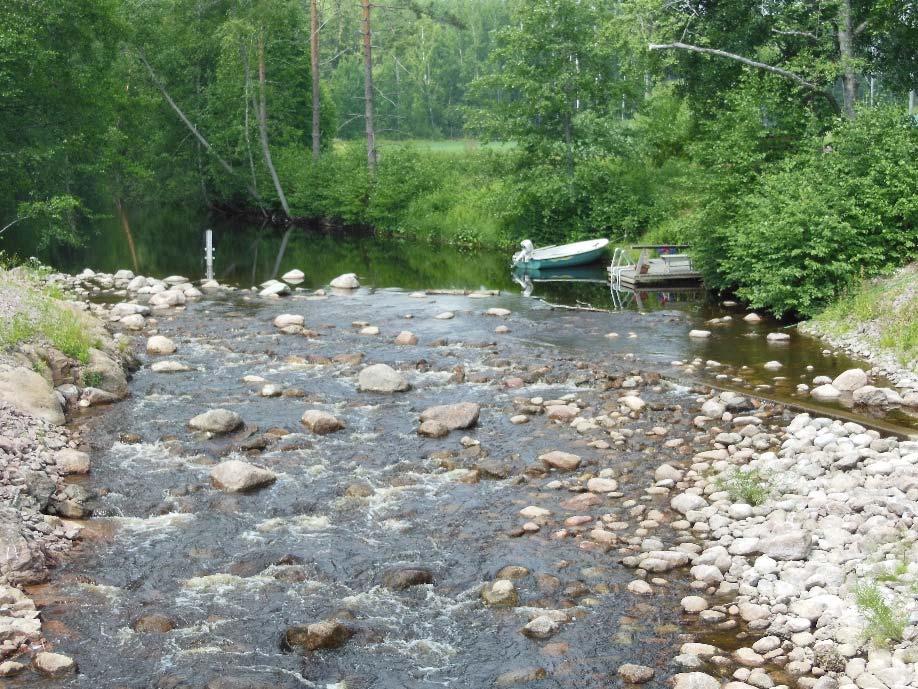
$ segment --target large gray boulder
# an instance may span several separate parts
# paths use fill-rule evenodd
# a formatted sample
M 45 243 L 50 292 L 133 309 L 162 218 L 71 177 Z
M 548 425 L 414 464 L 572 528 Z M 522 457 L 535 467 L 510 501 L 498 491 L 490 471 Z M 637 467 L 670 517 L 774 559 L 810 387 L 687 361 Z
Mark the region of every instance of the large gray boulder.
M 423 411 L 420 418 L 422 422 L 430 420 L 440 422 L 450 430 L 467 429 L 477 424 L 480 412 L 480 405 L 476 403 L 464 402 L 455 404 L 435 406 Z
M 808 532 L 794 529 L 783 533 L 776 534 L 761 542 L 760 546 L 762 554 L 766 555 L 776 560 L 801 560 L 806 559 L 812 548 L 812 538 Z
M 833 387 L 842 392 L 852 392 L 868 384 L 868 376 L 862 369 L 854 368 L 845 371 L 835 378 L 832 382 Z
M 50 383 L 42 376 L 34 371 L 24 367 L 15 367 L 0 371 L 0 400 L 4 400 L 14 407 L 56 425 L 64 424 L 65 418 L 59 400 Z
M 213 467 L 210 472 L 211 481 L 216 487 L 229 492 L 242 492 L 252 490 L 273 483 L 276 479 L 276 475 L 268 469 L 239 460 L 227 460 Z
M 120 400 L 128 395 L 128 384 L 122 367 L 109 355 L 97 349 L 89 349 L 89 361 L 84 371 L 84 383 L 88 374 L 99 379 L 93 386 L 112 394 Z
M 244 423 L 241 417 L 238 413 L 225 409 L 220 408 L 210 410 L 192 418 L 189 422 L 189 426 L 196 430 L 219 434 L 228 433 L 240 427 Z
M 399 372 L 385 364 L 376 364 L 365 367 L 358 376 L 358 388 L 363 391 L 389 393 L 406 391 L 411 387 L 404 376 Z

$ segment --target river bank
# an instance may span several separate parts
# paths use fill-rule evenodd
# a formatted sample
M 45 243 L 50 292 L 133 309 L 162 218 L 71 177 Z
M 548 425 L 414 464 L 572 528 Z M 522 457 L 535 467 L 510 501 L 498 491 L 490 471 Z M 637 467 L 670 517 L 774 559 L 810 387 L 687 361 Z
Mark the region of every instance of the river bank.
M 29 663 L 36 673 L 56 677 L 75 672 L 76 664 L 72 658 L 50 651 L 38 608 L 22 587 L 47 582 L 54 567 L 61 565 L 80 536 L 81 521 L 92 513 L 93 495 L 82 480 L 91 469 L 85 439 L 80 432 L 63 426 L 67 412 L 115 401 L 129 394 L 125 374 L 131 360 L 105 330 L 101 322 L 86 311 L 88 305 L 67 300 L 67 296 L 45 282 L 46 276 L 35 267 L 0 271 L 0 460 L 2 467 L 0 481 L 0 599 L 2 603 L 0 660 L 0 677 L 19 675 Z
M 848 353 L 871 362 L 874 374 L 886 377 L 902 389 L 903 397 L 911 395 L 918 398 L 918 264 L 913 263 L 899 269 L 891 276 L 866 282 L 849 294 L 840 299 L 817 317 L 800 325 L 801 332 L 817 336 Z
M 88 544 L 38 596 L 56 631 L 49 642 L 81 664 L 70 686 L 96 686 L 113 672 L 146 686 L 230 687 L 230 673 L 249 687 L 308 686 L 310 682 L 407 686 L 603 686 L 621 681 L 689 687 L 833 686 L 862 678 L 857 686 L 910 686 L 885 681 L 910 665 L 914 621 L 905 619 L 888 655 L 868 647 L 869 612 L 859 609 L 854 583 L 868 578 L 884 602 L 907 591 L 913 576 L 909 563 L 911 508 L 918 494 L 900 481 L 914 472 L 915 448 L 855 426 L 789 415 L 779 405 L 670 384 L 627 352 L 597 360 L 572 357 L 538 343 L 542 322 L 507 308 L 508 302 L 492 292 L 431 294 L 335 287 L 305 290 L 268 284 L 259 293 L 223 285 L 86 273 L 53 279 L 104 305 L 106 320 L 145 348 L 129 399 L 83 425 L 92 453 L 91 486 L 99 495 L 93 520 L 107 537 Z M 596 313 L 555 313 L 555 326 L 583 330 Z M 118 643 L 99 646 L 100 633 Z

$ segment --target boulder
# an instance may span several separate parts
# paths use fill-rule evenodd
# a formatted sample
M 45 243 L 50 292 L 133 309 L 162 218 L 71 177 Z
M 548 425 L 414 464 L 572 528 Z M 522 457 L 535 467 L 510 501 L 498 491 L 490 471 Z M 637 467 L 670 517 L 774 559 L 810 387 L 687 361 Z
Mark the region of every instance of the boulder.
M 344 422 L 329 413 L 318 410 L 307 410 L 302 416 L 301 421 L 309 430 L 318 435 L 324 435 L 332 433 L 345 428 Z
M 78 451 L 70 448 L 65 448 L 58 451 L 55 456 L 55 463 L 59 471 L 62 475 L 83 474 L 89 473 L 90 469 L 90 458 L 87 453 Z
M 628 663 L 621 665 L 618 669 L 618 675 L 622 678 L 624 682 L 634 684 L 642 684 L 648 682 L 654 677 L 655 671 L 652 667 Z
M 689 331 L 688 336 L 691 338 L 700 339 L 704 339 L 710 337 L 711 333 L 709 330 L 693 329 Z
M 305 279 L 305 275 L 302 270 L 297 269 L 293 269 L 288 271 L 282 275 L 282 280 L 292 283 L 297 283 L 301 282 Z
M 243 492 L 264 486 L 273 483 L 276 479 L 276 475 L 268 469 L 239 460 L 227 460 L 213 467 L 210 472 L 212 482 L 218 488 L 230 492 Z
M 526 624 L 521 630 L 524 635 L 531 638 L 540 639 L 548 638 L 558 631 L 559 627 L 559 623 L 552 617 L 548 615 L 539 615 Z
M 330 282 L 330 287 L 338 289 L 356 289 L 360 287 L 360 283 L 355 273 L 347 273 L 338 276 Z
M 777 534 L 761 541 L 759 546 L 762 553 L 776 560 L 805 560 L 812 548 L 812 538 L 809 533 L 799 530 L 792 530 L 784 533 Z
M 273 321 L 273 325 L 277 328 L 285 328 L 291 326 L 303 326 L 305 322 L 304 316 L 296 314 L 278 314 Z
M 383 578 L 383 585 L 387 588 L 395 590 L 403 590 L 415 586 L 433 584 L 433 573 L 428 568 L 410 567 L 391 571 L 385 574 Z
M 790 340 L 790 334 L 783 332 L 774 332 L 770 333 L 766 336 L 766 340 L 770 342 L 784 342 Z
M 336 620 L 327 620 L 305 625 L 290 626 L 285 632 L 284 641 L 288 648 L 300 648 L 307 651 L 312 651 L 320 649 L 334 649 L 339 648 L 345 644 L 351 636 L 351 631 L 343 624 Z
M 210 410 L 194 417 L 189 422 L 189 426 L 196 430 L 218 434 L 222 434 L 230 432 L 240 427 L 243 423 L 241 416 L 233 411 L 220 408 Z
M 480 405 L 476 403 L 465 402 L 431 407 L 422 412 L 420 417 L 421 421 L 437 421 L 446 426 L 449 430 L 466 429 L 473 427 L 477 424 L 480 412 Z
M 176 346 L 172 340 L 162 335 L 154 335 L 147 340 L 146 349 L 149 354 L 162 355 L 171 354 L 176 351 Z
M 190 366 L 175 360 L 163 360 L 155 362 L 151 365 L 151 371 L 159 373 L 167 373 L 186 372 L 192 370 Z
M 690 511 L 702 509 L 708 505 L 707 501 L 701 496 L 690 493 L 681 493 L 673 498 L 670 504 L 673 509 L 683 514 L 687 513 Z
M 285 295 L 290 293 L 290 289 L 288 285 L 282 282 L 276 281 L 270 281 L 259 291 L 259 296 L 264 297 L 278 296 Z
M 831 384 L 825 384 L 815 387 L 810 391 L 810 395 L 817 400 L 825 401 L 829 401 L 837 399 L 841 396 L 841 392 Z
M 613 492 L 618 490 L 618 484 L 616 480 L 609 478 L 595 477 L 587 480 L 587 490 L 596 493 L 606 493 Z
M 358 377 L 358 388 L 363 391 L 389 393 L 406 391 L 411 387 L 403 375 L 386 364 L 373 364 L 362 369 Z
M 128 383 L 123 369 L 120 364 L 107 354 L 92 347 L 89 351 L 89 361 L 83 372 L 84 382 L 88 374 L 97 379 L 94 386 L 108 392 L 120 400 L 128 395 Z
M 35 671 L 40 674 L 51 677 L 59 677 L 71 674 L 76 671 L 76 664 L 74 660 L 68 656 L 62 654 L 47 652 L 39 652 L 33 657 L 32 664 Z
M 572 471 L 578 468 L 581 462 L 581 457 L 574 454 L 555 450 L 539 456 L 539 460 L 547 467 L 556 469 L 562 471 Z
M 132 622 L 131 627 L 135 632 L 142 633 L 167 633 L 171 631 L 175 628 L 175 621 L 171 618 L 162 614 L 154 613 L 139 617 Z
M 677 673 L 673 679 L 673 689 L 720 689 L 720 682 L 717 678 L 702 672 Z
M 485 315 L 501 317 L 505 317 L 510 315 L 511 313 L 510 309 L 494 307 L 488 309 L 485 313 Z
M 450 429 L 442 422 L 435 420 L 428 420 L 421 423 L 418 430 L 418 434 L 425 437 L 436 438 L 442 438 L 449 434 Z
M 852 392 L 868 384 L 868 376 L 861 368 L 853 368 L 845 371 L 837 376 L 832 382 L 833 387 L 842 392 Z
M 743 320 L 750 323 L 756 323 L 761 322 L 762 318 L 754 312 L 752 312 L 744 316 Z
M 890 388 L 880 388 L 869 385 L 865 385 L 853 391 L 853 402 L 858 405 L 869 406 L 882 406 L 903 404 L 903 398 L 894 390 Z
M 498 580 L 484 586 L 481 591 L 481 597 L 486 604 L 493 607 L 512 607 L 516 605 L 518 601 L 518 595 L 514 585 L 509 579 L 496 579 Z
M 51 385 L 45 378 L 33 370 L 23 367 L 16 367 L 6 370 L 0 370 L 0 400 L 5 401 L 15 408 L 59 426 L 64 423 L 65 419 L 59 399 Z
M 416 335 L 409 331 L 402 331 L 395 339 L 395 344 L 400 345 L 415 345 L 418 343 L 418 339 Z

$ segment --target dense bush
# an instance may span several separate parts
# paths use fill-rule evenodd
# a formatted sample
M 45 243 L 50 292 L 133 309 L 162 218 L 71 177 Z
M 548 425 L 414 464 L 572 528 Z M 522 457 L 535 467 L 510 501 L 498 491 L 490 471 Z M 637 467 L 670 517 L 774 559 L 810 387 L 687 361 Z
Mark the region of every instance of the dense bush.
M 863 112 L 855 122 L 843 122 L 827 137 L 811 137 L 803 151 L 788 158 L 763 175 L 742 200 L 734 221 L 728 225 L 723 245 L 704 248 L 718 253 L 708 258 L 720 262 L 720 270 L 740 297 L 757 307 L 766 307 L 776 313 L 813 314 L 862 277 L 892 269 L 918 255 L 918 189 L 913 161 L 918 160 L 918 129 L 899 109 L 881 108 Z

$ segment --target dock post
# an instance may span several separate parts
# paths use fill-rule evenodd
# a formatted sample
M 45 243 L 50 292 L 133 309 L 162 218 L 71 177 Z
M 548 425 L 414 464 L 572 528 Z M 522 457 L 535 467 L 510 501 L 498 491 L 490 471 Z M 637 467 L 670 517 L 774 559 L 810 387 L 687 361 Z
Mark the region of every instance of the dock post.
M 205 232 L 205 253 L 206 277 L 207 280 L 213 280 L 213 261 L 214 257 L 213 244 L 213 233 L 211 229 L 207 229 Z

